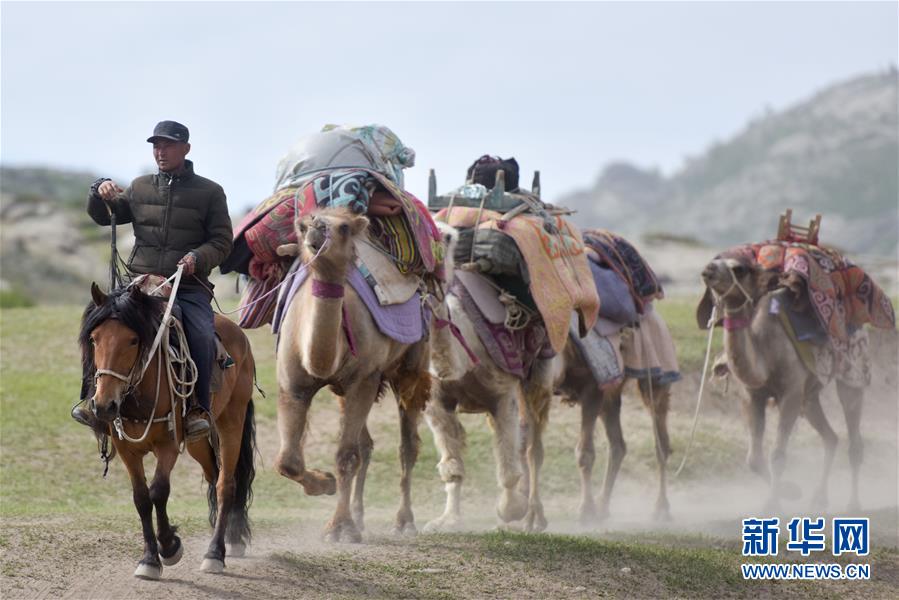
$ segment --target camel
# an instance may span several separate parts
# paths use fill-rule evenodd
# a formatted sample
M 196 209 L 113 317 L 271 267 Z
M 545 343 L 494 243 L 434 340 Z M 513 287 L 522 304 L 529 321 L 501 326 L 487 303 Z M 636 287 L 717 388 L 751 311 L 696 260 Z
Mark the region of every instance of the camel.
M 581 478 L 581 501 L 579 507 L 579 519 L 582 524 L 589 525 L 608 518 L 611 496 L 620 467 L 627 451 L 620 420 L 623 390 L 628 378 L 605 390 L 597 389 L 596 382 L 587 365 L 574 344 L 569 344 L 563 353 L 556 357 L 553 369 L 555 388 L 565 402 L 581 405 L 581 424 L 576 452 L 576 456 Z M 667 495 L 667 461 L 672 452 L 667 427 L 667 417 L 670 401 L 670 384 L 660 384 L 649 379 L 637 379 L 637 384 L 642 400 L 652 416 L 659 477 L 659 487 L 653 518 L 659 521 L 670 521 L 670 507 Z M 595 459 L 594 434 L 597 417 L 602 419 L 609 445 L 609 451 L 598 509 L 592 490 L 592 472 Z
M 805 365 L 776 314 L 772 314 L 772 303 L 808 302 L 805 290 L 778 289 L 778 273 L 763 270 L 746 259 L 718 258 L 709 263 L 701 273 L 708 290 L 696 314 L 700 328 L 707 328 L 713 295 L 724 312 L 724 345 L 728 368 L 746 388 L 749 398 L 743 403 L 751 438 L 747 459 L 748 467 L 771 483 L 766 509 L 770 512 L 778 510 L 780 497 L 797 496 L 797 486 L 782 481 L 788 441 L 800 411 L 821 437 L 824 445 L 824 458 L 821 476 L 812 497 L 813 508 L 819 510 L 827 506 L 829 477 L 838 439 L 822 409 L 819 396 L 823 384 Z M 860 423 L 863 400 L 863 390 L 836 379 L 837 392 L 847 423 L 849 445 L 848 451 L 852 474 L 850 513 L 859 510 L 858 480 L 863 451 Z M 770 397 L 780 409 L 776 440 L 769 465 L 765 463 L 763 445 L 766 406 Z
M 359 542 L 364 525 L 363 490 L 373 445 L 366 423 L 371 407 L 389 385 L 398 401 L 401 432 L 401 500 L 395 523 L 396 533 L 415 533 L 411 499 L 411 476 L 419 448 L 417 422 L 430 393 L 427 339 L 404 345 L 381 333 L 363 302 L 346 280 L 354 261 L 354 240 L 366 234 L 368 219 L 345 208 L 328 208 L 296 221 L 298 244 L 286 244 L 278 248 L 279 255 L 301 255 L 310 272 L 310 278 L 298 290 L 283 319 L 277 354 L 279 452 L 274 465 L 281 475 L 300 484 L 308 495 L 338 494 L 336 511 L 324 529 L 325 540 Z M 306 467 L 303 452 L 308 410 L 315 392 L 326 386 L 336 395 L 341 414 L 336 459 L 337 475 Z
M 426 420 L 433 433 L 440 457 L 437 468 L 446 490 L 446 505 L 442 515 L 426 524 L 424 532 L 458 531 L 465 528 L 461 508 L 461 490 L 465 475 L 464 460 L 465 433 L 456 411 L 484 413 L 495 435 L 493 447 L 496 464 L 496 475 L 500 492 L 496 505 L 497 516 L 504 522 L 516 521 L 534 513 L 531 504 L 517 489 L 522 474 L 519 462 L 518 413 L 519 397 L 522 391 L 520 380 L 496 367 L 480 340 L 458 297 L 446 293 L 443 304 L 435 308 L 435 325 L 432 329 L 431 353 L 432 397 L 425 410 Z M 457 236 L 456 230 L 448 225 L 438 222 L 446 249 L 445 269 L 447 285 L 452 281 L 454 270 L 452 259 Z M 551 395 L 548 378 L 550 370 L 542 365 L 533 369 L 543 375 L 546 382 L 542 389 Z M 451 330 L 456 326 L 469 349 L 477 358 L 477 365 Z

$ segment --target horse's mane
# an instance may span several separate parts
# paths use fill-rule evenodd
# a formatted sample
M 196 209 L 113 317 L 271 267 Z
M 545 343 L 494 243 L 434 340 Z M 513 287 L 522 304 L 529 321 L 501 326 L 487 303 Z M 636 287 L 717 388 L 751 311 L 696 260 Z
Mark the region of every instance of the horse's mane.
M 84 374 L 94 372 L 93 347 L 89 338 L 94 329 L 109 319 L 116 319 L 137 334 L 141 359 L 145 359 L 144 353 L 148 352 L 156 333 L 163 308 L 167 301 L 165 298 L 146 295 L 135 287 L 123 287 L 112 290 L 101 305 L 97 305 L 93 300 L 88 303 L 82 316 L 81 327 L 78 340 L 81 350 Z

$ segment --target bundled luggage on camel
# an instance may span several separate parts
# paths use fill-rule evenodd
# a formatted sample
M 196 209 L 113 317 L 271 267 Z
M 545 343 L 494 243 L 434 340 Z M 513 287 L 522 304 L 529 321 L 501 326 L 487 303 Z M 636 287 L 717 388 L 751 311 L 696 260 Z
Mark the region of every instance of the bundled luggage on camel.
M 221 267 L 223 273 L 236 271 L 250 277 L 241 302 L 240 327 L 255 328 L 272 322 L 279 294 L 274 293 L 294 263 L 293 257 L 278 254 L 278 247 L 297 243 L 294 221 L 319 208 L 344 206 L 357 214 L 364 214 L 371 220 L 367 239 L 358 245 L 356 266 L 360 276 L 371 287 L 379 304 L 386 306 L 403 304 L 421 289 L 432 289 L 441 275 L 442 252 L 436 227 L 426 207 L 403 187 L 403 169 L 414 164 L 414 152 L 405 146 L 391 130 L 383 126 L 352 127 L 328 125 L 320 132 L 304 138 L 279 162 L 274 193 L 246 215 L 235 228 L 233 253 Z
M 599 300 L 585 256 L 585 246 L 579 231 L 563 217 L 566 212 L 544 204 L 539 200 L 539 174 L 535 175 L 534 191 L 519 189 L 517 166 L 513 158 L 506 160 L 485 156 L 475 162 L 469 170 L 466 184 L 447 195 L 437 196 L 435 175 L 431 172 L 428 207 L 436 213 L 435 218 L 459 230 L 459 241 L 454 254 L 455 276 L 451 291 L 459 298 L 476 327 L 480 339 L 500 367 L 516 376 L 525 377 L 537 356 L 549 356 L 562 350 L 566 343 L 572 311 L 576 312 L 580 334 L 585 334 L 595 323 L 599 307 Z M 511 169 L 508 189 L 505 169 Z

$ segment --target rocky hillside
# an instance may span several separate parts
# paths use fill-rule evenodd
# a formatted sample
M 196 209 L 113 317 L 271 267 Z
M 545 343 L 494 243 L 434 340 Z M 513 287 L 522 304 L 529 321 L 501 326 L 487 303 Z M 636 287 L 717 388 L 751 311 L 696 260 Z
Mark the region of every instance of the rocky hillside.
M 84 212 L 86 193 L 95 176 L 85 173 L 75 173 L 43 168 L 4 168 L 0 169 L 1 196 L 0 201 L 0 298 L 4 307 L 38 302 L 70 304 L 86 301 L 91 280 L 106 283 L 109 251 L 108 233 L 95 225 Z M 120 232 L 129 244 L 124 227 Z
M 775 236 L 778 216 L 788 206 L 801 221 L 823 214 L 821 240 L 852 253 L 896 257 L 899 228 L 897 221 L 899 146 L 897 139 L 897 72 L 893 68 L 887 72 L 863 76 L 830 87 L 795 106 L 754 119 L 742 131 L 725 141 L 711 145 L 702 155 L 689 159 L 683 168 L 669 177 L 625 162 L 606 165 L 592 189 L 577 191 L 558 199 L 558 203 L 580 211 L 575 219 L 586 225 L 604 227 L 632 235 L 663 231 L 691 237 L 718 247 Z

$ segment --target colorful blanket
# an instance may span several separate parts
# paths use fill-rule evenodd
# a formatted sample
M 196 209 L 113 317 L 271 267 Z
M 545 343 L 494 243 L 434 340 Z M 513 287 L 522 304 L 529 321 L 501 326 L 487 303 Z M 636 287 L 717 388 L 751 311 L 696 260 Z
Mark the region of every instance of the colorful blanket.
M 433 273 L 441 277 L 442 250 L 439 233 L 425 205 L 385 176 L 375 171 L 360 169 L 336 169 L 317 174 L 299 187 L 279 190 L 246 215 L 234 230 L 235 243 L 244 242 L 252 253 L 246 265 L 236 266 L 236 270 L 247 274 L 252 278 L 241 302 L 245 306 L 262 298 L 281 282 L 291 262 L 276 254 L 279 245 L 297 242 L 294 221 L 324 206 L 345 206 L 356 212 L 363 213 L 367 210 L 371 188 L 379 184 L 402 205 L 402 214 L 395 216 L 370 217 L 373 223 L 370 229 L 371 238 L 395 258 L 400 272 Z M 240 327 L 251 328 L 260 326 L 270 319 L 273 300 L 268 297 L 240 313 Z
M 871 383 L 871 373 L 867 331 L 863 328 L 855 328 L 850 332 L 846 351 L 838 355 L 833 345 L 819 338 L 822 332 L 816 318 L 813 324 L 807 323 L 807 314 L 797 314 L 792 307 L 789 295 L 783 290 L 772 298 L 769 307 L 769 313 L 778 315 L 782 325 L 806 368 L 825 385 L 834 378 L 852 387 L 863 388 Z M 814 325 L 814 331 L 809 331 L 810 325 Z
M 598 255 L 600 265 L 612 269 L 627 282 L 639 311 L 642 312 L 643 303 L 655 299 L 660 299 L 664 296 L 662 287 L 653 271 L 632 244 L 622 237 L 607 230 L 595 229 L 588 229 L 583 231 L 584 243 Z
M 747 244 L 734 247 L 720 254 L 719 257 L 745 258 L 765 269 L 782 273 L 787 277 L 795 277 L 805 284 L 810 302 L 821 325 L 838 353 L 848 353 L 851 331 L 867 323 L 875 327 L 889 329 L 895 328 L 895 314 L 890 300 L 880 287 L 875 284 L 865 271 L 834 250 L 826 247 L 800 243 L 773 240 L 757 244 Z
M 444 209 L 437 213 L 436 219 L 446 221 L 455 228 L 467 228 L 474 227 L 480 214 L 479 228 L 499 230 L 510 236 L 516 243 L 527 265 L 530 281 L 529 289 L 544 322 L 553 350 L 558 353 L 564 349 L 568 333 L 570 313 L 578 310 L 585 332 L 593 327 L 597 317 L 599 302 L 591 273 L 584 254 L 585 247 L 579 231 L 560 217 L 552 217 L 552 223 L 558 233 L 549 233 L 544 226 L 544 219 L 533 215 L 519 215 L 507 221 L 497 212 L 468 207 L 454 207 L 451 211 Z

